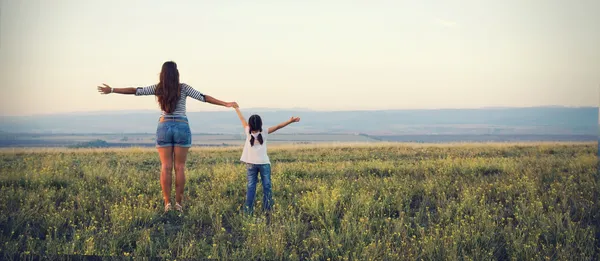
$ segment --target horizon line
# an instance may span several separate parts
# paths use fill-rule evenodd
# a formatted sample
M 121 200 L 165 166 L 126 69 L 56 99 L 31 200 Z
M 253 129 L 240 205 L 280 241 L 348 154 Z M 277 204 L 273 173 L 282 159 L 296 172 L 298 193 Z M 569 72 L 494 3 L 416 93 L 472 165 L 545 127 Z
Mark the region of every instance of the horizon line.
M 555 105 L 540 105 L 538 106 L 496 106 L 478 107 L 440 108 L 413 108 L 391 109 L 314 109 L 298 107 L 293 108 L 259 107 L 239 108 L 243 110 L 281 111 L 297 111 L 320 112 L 346 112 L 369 111 L 421 111 L 444 110 L 479 110 L 502 109 L 521 109 L 544 108 L 567 108 L 571 109 L 578 108 L 593 108 L 600 109 L 600 106 L 577 106 Z M 86 111 L 54 112 L 56 113 L 42 113 L 24 114 L 20 115 L 16 114 L 10 115 L 0 115 L 0 117 L 21 117 L 44 116 L 72 115 L 75 114 L 90 114 L 113 113 L 121 112 L 154 113 L 160 114 L 161 110 L 151 109 L 135 109 L 131 110 L 123 109 L 121 110 L 108 110 Z M 210 112 L 224 112 L 228 109 L 221 109 L 217 110 L 188 111 L 185 113 Z

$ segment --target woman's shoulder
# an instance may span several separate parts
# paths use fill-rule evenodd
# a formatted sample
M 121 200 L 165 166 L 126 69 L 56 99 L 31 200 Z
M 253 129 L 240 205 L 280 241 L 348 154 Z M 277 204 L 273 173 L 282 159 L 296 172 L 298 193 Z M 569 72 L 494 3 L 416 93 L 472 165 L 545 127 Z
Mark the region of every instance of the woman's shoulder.
M 187 84 L 182 82 L 183 83 L 180 83 L 181 88 L 181 92 L 186 94 L 186 96 L 187 94 L 188 96 L 191 91 L 192 87 L 191 86 Z

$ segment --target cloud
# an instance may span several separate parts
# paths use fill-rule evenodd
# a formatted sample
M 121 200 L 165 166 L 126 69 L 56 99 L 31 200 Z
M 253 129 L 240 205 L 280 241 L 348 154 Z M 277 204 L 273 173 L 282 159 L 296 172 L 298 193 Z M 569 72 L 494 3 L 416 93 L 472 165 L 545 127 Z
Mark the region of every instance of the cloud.
M 448 19 L 435 18 L 434 21 L 434 23 L 440 26 L 448 28 L 452 28 L 457 26 L 458 25 L 455 21 L 447 20 Z

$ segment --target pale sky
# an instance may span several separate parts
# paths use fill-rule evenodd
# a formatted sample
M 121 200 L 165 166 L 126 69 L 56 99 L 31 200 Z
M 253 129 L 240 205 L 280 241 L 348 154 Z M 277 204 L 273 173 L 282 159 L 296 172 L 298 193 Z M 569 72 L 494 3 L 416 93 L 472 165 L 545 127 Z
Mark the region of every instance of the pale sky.
M 104 110 L 159 110 L 154 98 L 119 95 L 101 96 L 95 87 L 104 82 L 114 87 L 146 86 L 156 83 L 162 63 L 170 59 L 178 63 L 182 81 L 202 92 L 226 101 L 236 101 L 243 107 L 307 108 L 317 110 L 448 108 L 469 108 L 503 106 L 598 106 L 600 82 L 600 0 L 567 1 L 563 0 L 447 1 L 249 1 L 52 0 L 0 0 L 0 43 L 1 115 L 21 115 Z M 218 107 L 188 99 L 188 111 L 214 110 Z

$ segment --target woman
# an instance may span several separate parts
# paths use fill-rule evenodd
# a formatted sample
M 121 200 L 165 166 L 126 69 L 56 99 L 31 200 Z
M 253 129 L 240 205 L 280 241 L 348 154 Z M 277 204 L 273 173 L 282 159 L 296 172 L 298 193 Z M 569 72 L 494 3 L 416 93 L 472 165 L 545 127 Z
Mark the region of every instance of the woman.
M 165 212 L 171 210 L 170 195 L 172 180 L 171 178 L 173 167 L 175 168 L 176 182 L 176 200 L 175 209 L 180 212 L 183 212 L 182 201 L 182 195 L 184 190 L 185 178 L 184 171 L 188 150 L 191 146 L 192 140 L 191 133 L 186 114 L 186 99 L 188 96 L 203 102 L 229 107 L 237 107 L 237 102 L 224 102 L 208 95 L 203 94 L 185 83 L 180 83 L 179 78 L 179 74 L 176 63 L 172 61 L 168 61 L 163 64 L 158 84 L 145 87 L 116 88 L 112 88 L 108 85 L 98 86 L 98 91 L 103 94 L 117 93 L 122 94 L 132 94 L 137 96 L 146 95 L 155 95 L 162 111 L 162 115 L 159 120 L 156 135 L 156 144 L 162 165 L 161 174 L 161 184 L 164 200 L 165 208 Z

